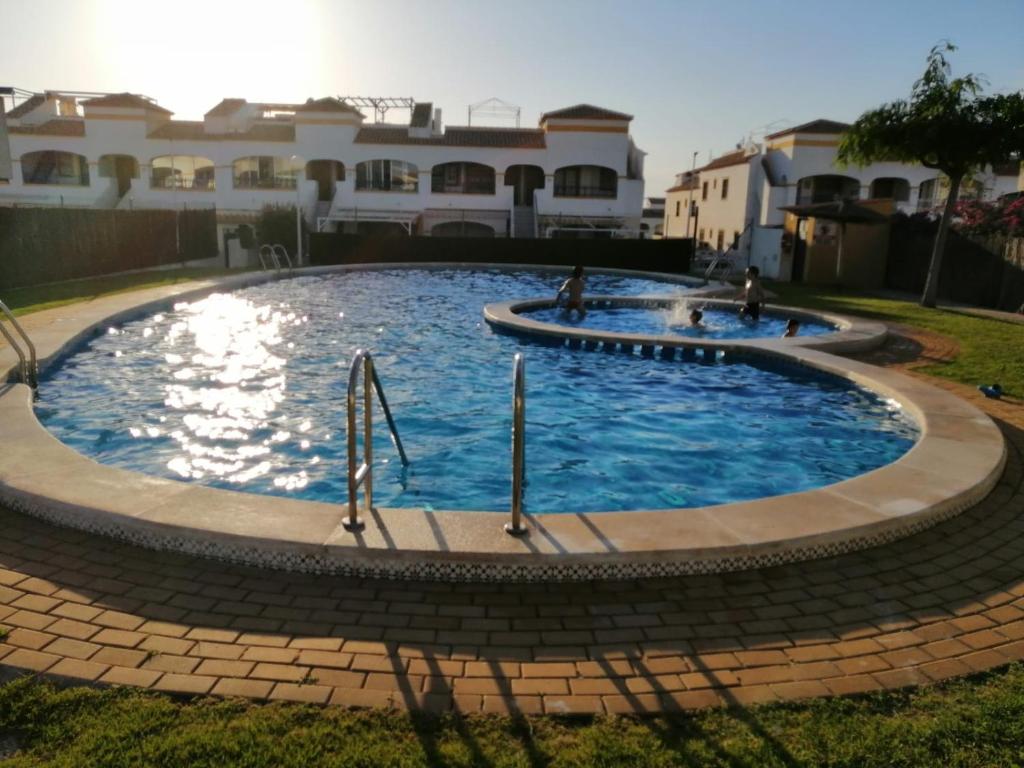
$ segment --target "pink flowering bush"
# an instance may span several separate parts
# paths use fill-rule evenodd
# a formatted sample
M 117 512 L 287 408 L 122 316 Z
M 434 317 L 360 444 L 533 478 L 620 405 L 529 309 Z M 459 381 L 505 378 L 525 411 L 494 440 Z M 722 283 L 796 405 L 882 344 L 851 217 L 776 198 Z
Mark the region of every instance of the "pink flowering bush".
M 1024 236 L 1024 196 L 1013 200 L 1001 200 L 993 202 L 985 202 L 974 200 L 964 200 L 957 203 L 954 213 L 954 226 L 963 233 L 969 235 L 989 235 L 996 234 L 1014 236 Z

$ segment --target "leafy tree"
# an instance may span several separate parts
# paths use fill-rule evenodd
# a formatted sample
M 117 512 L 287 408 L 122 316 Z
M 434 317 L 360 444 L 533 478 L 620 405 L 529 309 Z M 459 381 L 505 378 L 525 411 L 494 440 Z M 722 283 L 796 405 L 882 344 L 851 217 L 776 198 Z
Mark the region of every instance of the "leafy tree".
M 878 161 L 918 163 L 943 173 L 949 179 L 949 191 L 939 224 L 921 304 L 927 307 L 935 307 L 940 269 L 947 233 L 963 180 L 979 169 L 1024 156 L 1024 93 L 982 95 L 983 79 L 974 73 L 953 79 L 945 54 L 957 49 L 947 41 L 931 49 L 923 75 L 915 82 L 909 99 L 894 101 L 864 113 L 844 134 L 839 145 L 838 159 L 841 164 L 865 165 Z

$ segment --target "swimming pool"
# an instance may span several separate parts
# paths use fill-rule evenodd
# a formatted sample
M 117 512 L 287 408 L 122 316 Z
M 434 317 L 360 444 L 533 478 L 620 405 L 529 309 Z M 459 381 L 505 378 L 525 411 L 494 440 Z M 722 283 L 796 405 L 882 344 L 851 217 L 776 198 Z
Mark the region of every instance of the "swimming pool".
M 745 339 L 781 337 L 786 329 L 787 316 L 767 311 L 762 313 L 758 321 L 740 319 L 736 308 L 710 305 L 707 300 L 680 298 L 669 306 L 661 307 L 602 306 L 590 307 L 583 318 L 576 312 L 570 313 L 559 307 L 528 309 L 519 313 L 524 317 L 538 321 L 582 329 L 654 335 L 672 334 L 695 339 Z M 814 336 L 835 332 L 838 328 L 825 322 L 800 317 L 799 337 Z M 700 326 L 695 328 L 690 322 L 689 316 L 692 309 L 700 309 L 703 313 Z
M 527 511 L 534 512 L 607 511 L 709 505 L 816 488 L 890 463 L 913 445 L 918 429 L 896 406 L 844 380 L 798 367 L 778 368 L 752 357 L 734 362 L 692 363 L 556 348 L 493 333 L 479 314 L 488 301 L 552 293 L 560 280 L 548 274 L 486 270 L 381 270 L 298 278 L 215 295 L 111 329 L 51 372 L 37 407 L 38 416 L 56 436 L 79 451 L 115 466 L 239 490 L 332 501 L 345 499 L 344 389 L 350 357 L 358 345 L 372 349 L 412 465 L 402 469 L 380 430 L 377 457 L 392 460 L 375 471 L 376 498 L 381 505 L 463 510 L 507 510 L 509 479 L 510 372 L 512 353 L 522 350 L 527 360 Z M 587 289 L 602 293 L 665 293 L 676 285 L 593 274 Z

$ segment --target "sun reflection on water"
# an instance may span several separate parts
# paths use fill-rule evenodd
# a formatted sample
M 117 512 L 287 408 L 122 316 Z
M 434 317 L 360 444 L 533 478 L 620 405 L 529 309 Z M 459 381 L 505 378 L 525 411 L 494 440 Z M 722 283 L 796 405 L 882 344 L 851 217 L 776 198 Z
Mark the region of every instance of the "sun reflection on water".
M 181 414 L 181 428 L 168 435 L 179 444 L 181 452 L 167 463 L 168 468 L 182 477 L 196 479 L 211 475 L 236 483 L 245 483 L 273 471 L 272 444 L 289 440 L 291 432 L 274 427 L 271 421 L 287 393 L 286 359 L 274 351 L 286 346 L 281 335 L 282 327 L 303 325 L 309 319 L 290 312 L 286 306 L 259 305 L 232 295 L 214 294 L 203 300 L 175 306 L 185 317 L 171 325 L 165 340 L 168 346 L 177 347 L 190 356 L 169 352 L 163 355 L 174 381 L 164 387 L 165 405 Z M 278 487 L 299 488 L 308 482 L 304 471 L 275 478 Z

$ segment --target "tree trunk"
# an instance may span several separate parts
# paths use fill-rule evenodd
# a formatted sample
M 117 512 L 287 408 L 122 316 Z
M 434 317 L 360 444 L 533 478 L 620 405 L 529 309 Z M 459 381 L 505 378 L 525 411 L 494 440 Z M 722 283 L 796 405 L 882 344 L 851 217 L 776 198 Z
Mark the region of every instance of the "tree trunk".
M 950 188 L 939 223 L 923 294 L 920 303 L 924 307 L 932 308 L 936 306 L 938 283 L 947 235 L 954 208 L 957 203 L 962 176 L 950 177 Z

